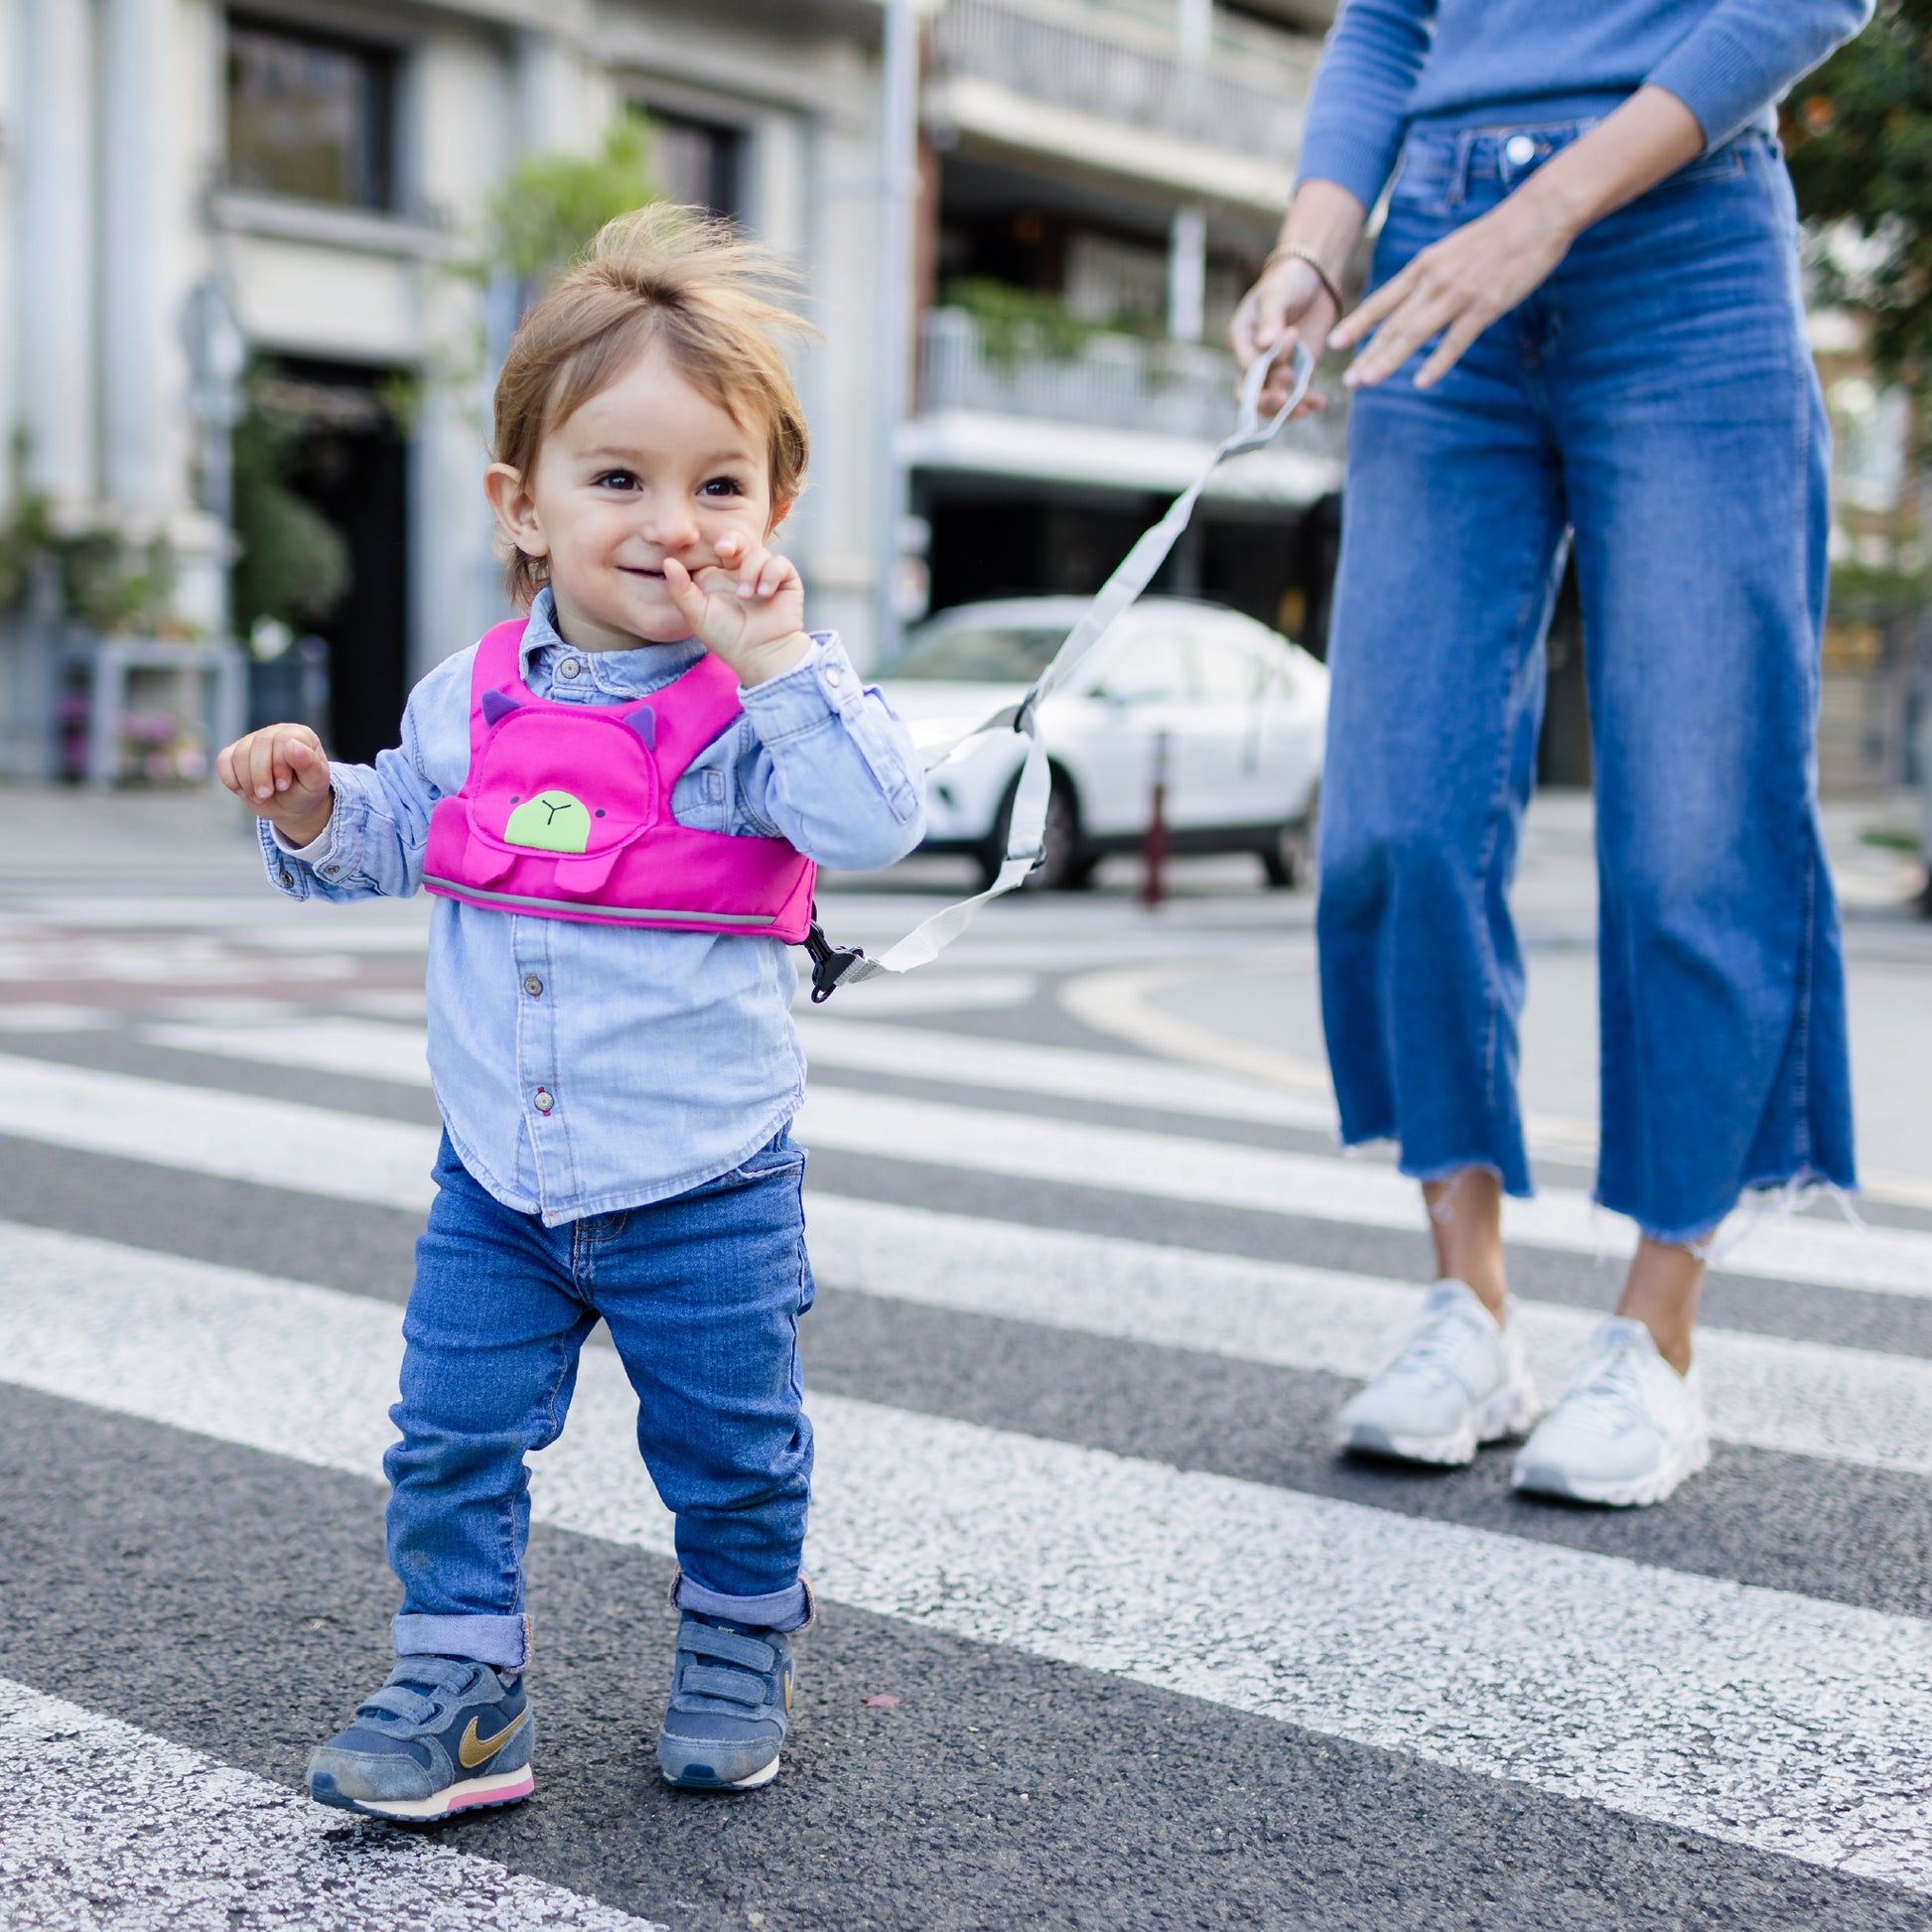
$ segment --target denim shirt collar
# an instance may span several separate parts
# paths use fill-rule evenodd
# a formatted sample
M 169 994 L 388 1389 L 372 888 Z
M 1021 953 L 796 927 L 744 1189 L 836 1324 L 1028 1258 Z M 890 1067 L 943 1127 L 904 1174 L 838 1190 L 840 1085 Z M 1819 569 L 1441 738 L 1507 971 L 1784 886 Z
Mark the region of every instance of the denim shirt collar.
M 567 644 L 557 628 L 553 591 L 546 585 L 533 601 L 519 650 L 519 667 L 525 683 L 540 697 L 580 702 L 626 702 L 660 689 L 684 673 L 706 653 L 696 638 L 623 650 L 581 650 Z M 567 676 L 562 671 L 567 662 L 578 668 Z

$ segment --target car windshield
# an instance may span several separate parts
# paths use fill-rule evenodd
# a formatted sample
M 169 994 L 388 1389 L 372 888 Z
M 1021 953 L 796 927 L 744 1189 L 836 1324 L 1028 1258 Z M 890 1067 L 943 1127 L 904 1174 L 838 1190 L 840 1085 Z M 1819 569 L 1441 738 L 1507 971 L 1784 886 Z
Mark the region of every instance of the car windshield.
M 1006 624 L 988 625 L 932 626 L 914 634 L 903 654 L 887 667 L 883 675 L 897 679 L 1030 684 L 1045 667 L 1067 632 L 1066 625 Z

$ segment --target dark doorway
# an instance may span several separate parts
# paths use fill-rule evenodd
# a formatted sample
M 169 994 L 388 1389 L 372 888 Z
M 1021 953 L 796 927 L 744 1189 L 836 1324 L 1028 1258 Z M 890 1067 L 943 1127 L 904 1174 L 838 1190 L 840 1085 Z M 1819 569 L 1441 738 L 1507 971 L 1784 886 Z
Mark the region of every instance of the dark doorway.
M 407 444 L 385 392 L 396 371 L 283 356 L 265 364 L 256 388 L 265 404 L 302 424 L 287 465 L 286 483 L 337 528 L 349 549 L 348 585 L 333 610 L 314 626 L 328 646 L 331 754 L 345 760 L 366 761 L 396 742 L 408 685 L 408 554 Z
M 1123 491 L 1079 496 L 1029 492 L 1024 484 L 947 485 L 928 476 L 914 481 L 918 503 L 930 526 L 930 611 L 1000 597 L 1095 592 L 1137 539 L 1167 508 L 1166 498 Z M 1323 655 L 1339 532 L 1338 499 L 1329 496 L 1302 510 L 1277 505 L 1263 510 L 1205 504 L 1154 581 L 1155 593 L 1202 598 L 1243 611 Z
M 1104 504 L 1043 499 L 1039 496 L 975 494 L 926 498 L 931 531 L 931 610 L 992 598 L 1048 594 L 1084 594 L 1096 591 L 1164 505 L 1124 494 Z

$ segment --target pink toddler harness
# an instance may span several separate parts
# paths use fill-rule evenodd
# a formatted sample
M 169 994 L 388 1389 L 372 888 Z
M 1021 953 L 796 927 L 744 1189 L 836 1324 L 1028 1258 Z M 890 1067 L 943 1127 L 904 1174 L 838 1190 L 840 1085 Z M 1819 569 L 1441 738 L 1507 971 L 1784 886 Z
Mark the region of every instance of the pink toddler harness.
M 434 894 L 496 910 L 597 923 L 759 935 L 800 944 L 810 928 L 815 866 L 783 839 L 721 834 L 682 826 L 670 816 L 671 792 L 692 761 L 742 715 L 735 675 L 709 653 L 671 683 L 644 699 L 606 708 L 539 699 L 520 677 L 519 647 L 525 621 L 495 625 L 479 644 L 472 679 L 470 768 L 462 789 L 434 806 L 424 860 L 424 889 Z

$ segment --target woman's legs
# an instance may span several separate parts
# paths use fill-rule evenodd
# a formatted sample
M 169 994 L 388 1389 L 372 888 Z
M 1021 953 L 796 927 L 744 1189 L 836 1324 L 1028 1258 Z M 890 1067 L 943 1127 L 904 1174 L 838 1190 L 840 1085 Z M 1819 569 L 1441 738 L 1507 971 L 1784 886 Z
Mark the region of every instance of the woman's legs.
M 1497 1176 L 1485 1169 L 1467 1169 L 1445 1180 L 1426 1183 L 1423 1191 L 1430 1213 L 1438 1276 L 1466 1284 L 1500 1324 L 1506 1319 L 1507 1300 L 1505 1256 L 1501 1222 L 1502 1191 Z M 1615 1312 L 1645 1323 L 1662 1357 L 1681 1375 L 1687 1372 L 1706 1263 L 1693 1248 L 1641 1237 Z
M 1396 1138 L 1403 1172 L 1426 1183 L 1471 1168 L 1489 1169 L 1512 1193 L 1531 1187 L 1515 1080 L 1523 970 L 1507 896 L 1531 782 L 1544 688 L 1543 637 L 1558 579 L 1566 517 L 1555 456 L 1508 325 L 1498 325 L 1436 389 L 1419 393 L 1402 380 L 1356 397 L 1350 431 L 1347 508 L 1329 655 L 1331 678 L 1317 914 L 1323 1021 L 1345 1143 Z M 1416 246 L 1440 228 L 1418 222 Z
M 1753 143 L 1734 176 L 1642 199 L 1588 235 L 1557 278 L 1564 330 L 1552 390 L 1583 597 L 1597 798 L 1602 1119 L 1598 1197 L 1660 1243 L 1698 1247 L 1750 1186 L 1819 1177 L 1854 1184 L 1849 1086 L 1836 907 L 1816 817 L 1814 752 L 1829 452 L 1821 402 L 1793 296 L 1788 188 L 1772 155 Z

